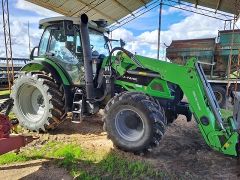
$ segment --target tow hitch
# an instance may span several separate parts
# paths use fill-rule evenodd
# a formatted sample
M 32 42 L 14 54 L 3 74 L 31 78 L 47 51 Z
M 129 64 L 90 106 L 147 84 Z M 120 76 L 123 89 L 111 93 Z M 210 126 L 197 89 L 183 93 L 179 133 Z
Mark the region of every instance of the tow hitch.
M 5 113 L 6 114 L 0 113 L 0 155 L 6 153 L 24 146 L 36 139 L 38 139 L 31 136 L 13 135 L 11 135 L 11 129 L 18 124 L 18 121 L 16 120 L 10 121 L 7 115 L 10 111 L 12 107 L 12 103 L 13 103 L 11 99 L 9 99 L 4 102 L 4 103 L 0 105 L 0 112 L 6 109 Z

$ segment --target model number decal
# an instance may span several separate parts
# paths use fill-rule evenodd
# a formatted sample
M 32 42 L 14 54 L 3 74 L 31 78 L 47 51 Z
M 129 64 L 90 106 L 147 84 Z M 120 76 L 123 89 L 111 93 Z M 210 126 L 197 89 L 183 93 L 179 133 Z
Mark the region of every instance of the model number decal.
M 123 78 L 137 82 L 137 78 L 127 76 L 123 76 Z
M 195 91 L 193 91 L 193 95 L 196 103 L 199 110 L 200 112 L 201 110 L 201 109 L 197 96 Z

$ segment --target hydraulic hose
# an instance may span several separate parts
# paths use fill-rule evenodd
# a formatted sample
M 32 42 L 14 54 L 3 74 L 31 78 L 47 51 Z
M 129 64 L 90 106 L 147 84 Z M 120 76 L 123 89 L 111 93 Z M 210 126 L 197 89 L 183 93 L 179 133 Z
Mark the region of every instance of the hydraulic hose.
M 111 61 L 113 53 L 118 50 L 122 51 L 123 52 L 128 56 L 131 58 L 134 56 L 132 53 L 121 47 L 117 47 L 113 48 L 109 55 L 107 62 L 107 64 L 109 67 L 109 75 L 107 75 L 105 76 L 106 82 L 106 86 L 103 96 L 97 99 L 96 98 L 93 100 L 98 102 L 103 100 L 112 90 L 112 86 L 111 82 L 113 81 L 111 81 L 112 75 L 111 67 L 112 65 L 112 61 Z

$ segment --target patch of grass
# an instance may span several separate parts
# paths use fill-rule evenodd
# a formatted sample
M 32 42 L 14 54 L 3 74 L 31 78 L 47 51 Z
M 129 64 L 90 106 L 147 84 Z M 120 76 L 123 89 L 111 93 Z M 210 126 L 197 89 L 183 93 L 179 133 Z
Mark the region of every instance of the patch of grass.
M 113 152 L 113 153 L 108 154 L 103 160 L 99 162 L 99 167 L 102 167 L 98 169 L 98 174 L 105 174 L 103 173 L 111 174 L 114 179 L 116 178 L 127 179 L 144 179 L 144 177 L 147 177 L 151 179 L 167 177 L 167 174 L 163 172 L 154 170 L 150 165 L 145 163 L 141 161 L 132 161 L 125 158 L 120 157 L 120 156 Z
M 87 179 L 91 180 L 100 179 L 114 179 L 118 178 L 123 179 L 137 179 L 147 177 L 151 179 L 162 178 L 172 176 L 161 171 L 154 170 L 153 167 L 146 163 L 138 160 L 136 161 L 125 158 L 121 156 L 115 152 L 103 153 L 95 152 L 90 150 L 82 149 L 79 145 L 71 144 L 65 144 L 57 142 L 49 142 L 41 147 L 29 148 L 21 152 L 17 155 L 13 153 L 9 153 L 2 156 L 0 156 L 0 164 L 7 164 L 15 162 L 22 162 L 34 159 L 46 159 L 50 158 L 54 160 L 58 165 L 65 168 L 69 171 L 71 175 L 77 179 Z
M 10 94 L 10 91 L 8 90 L 2 90 L 4 91 L 0 91 L 0 95 L 6 95 Z
M 8 154 L 1 155 L 0 158 L 0 165 L 9 164 L 16 162 L 24 162 L 30 160 L 31 158 L 21 154 L 16 155 L 18 154 L 14 153 L 6 153 Z

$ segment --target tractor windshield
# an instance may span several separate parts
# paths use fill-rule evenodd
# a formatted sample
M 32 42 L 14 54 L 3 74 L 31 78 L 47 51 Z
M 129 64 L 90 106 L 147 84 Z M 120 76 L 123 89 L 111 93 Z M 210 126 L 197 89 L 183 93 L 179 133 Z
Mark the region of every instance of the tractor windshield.
M 91 29 L 89 29 L 90 41 L 91 46 L 92 50 L 92 51 L 96 51 L 100 54 L 104 54 L 102 55 L 108 56 L 109 52 L 109 51 L 105 45 L 106 43 L 104 36 L 104 34 L 95 30 Z

